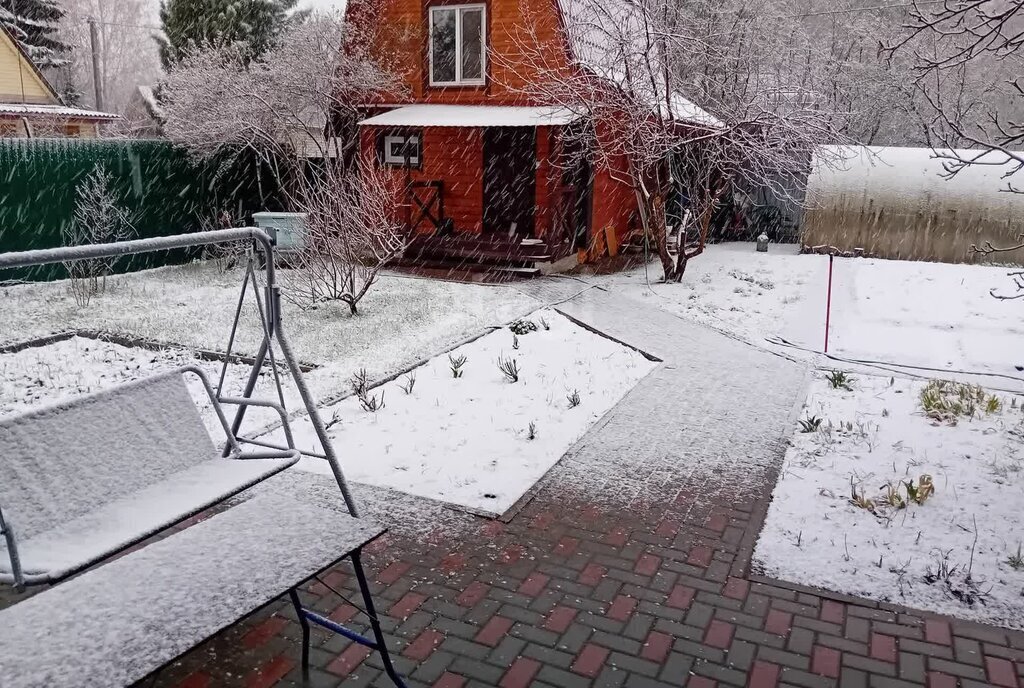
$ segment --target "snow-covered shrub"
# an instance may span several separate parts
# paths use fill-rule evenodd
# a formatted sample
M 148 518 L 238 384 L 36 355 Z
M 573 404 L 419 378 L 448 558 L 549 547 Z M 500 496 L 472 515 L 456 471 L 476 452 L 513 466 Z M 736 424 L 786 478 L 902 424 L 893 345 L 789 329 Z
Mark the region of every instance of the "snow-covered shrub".
M 98 164 L 77 187 L 73 221 L 62 228 L 62 242 L 64 246 L 76 246 L 107 243 L 127 240 L 133 237 L 135 233 L 129 214 L 118 202 L 111 188 L 112 175 Z M 94 295 L 105 292 L 107 284 L 107 278 L 112 272 L 117 258 L 106 258 L 74 261 L 64 263 L 70 277 L 70 287 L 76 303 L 82 307 L 87 306 Z
M 525 335 L 537 331 L 538 327 L 532 320 L 526 319 L 520 319 L 511 323 L 509 326 L 510 331 L 512 331 L 514 335 Z

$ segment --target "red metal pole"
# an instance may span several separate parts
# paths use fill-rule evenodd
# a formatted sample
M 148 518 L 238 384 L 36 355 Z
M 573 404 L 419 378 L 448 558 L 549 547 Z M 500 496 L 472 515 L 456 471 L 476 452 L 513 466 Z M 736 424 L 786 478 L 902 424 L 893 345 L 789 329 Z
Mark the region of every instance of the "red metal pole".
M 827 302 L 825 328 L 824 351 L 826 353 L 828 352 L 830 323 L 831 301 L 833 277 L 833 266 L 834 256 L 829 254 L 828 288 L 827 293 Z

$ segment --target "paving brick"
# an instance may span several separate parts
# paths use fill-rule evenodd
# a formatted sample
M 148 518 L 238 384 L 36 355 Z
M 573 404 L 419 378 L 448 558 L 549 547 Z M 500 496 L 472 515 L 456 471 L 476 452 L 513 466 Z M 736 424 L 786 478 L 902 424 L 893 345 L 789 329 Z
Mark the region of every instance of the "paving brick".
M 553 554 L 558 557 L 566 557 L 574 553 L 579 545 L 579 539 L 567 536 L 560 539 L 553 551 Z
M 670 635 L 657 631 L 652 631 L 647 637 L 640 654 L 645 659 L 659 663 L 663 663 L 668 656 L 673 646 L 673 639 Z
M 411 568 L 411 564 L 400 560 L 392 563 L 377 574 L 376 581 L 385 585 L 391 585 L 396 582 Z
M 870 641 L 870 654 L 871 658 L 881 661 L 896 663 L 897 659 L 897 646 L 895 637 L 877 633 L 872 633 Z
M 708 626 L 704 642 L 713 647 L 724 649 L 728 648 L 731 644 L 734 631 L 734 626 L 718 619 L 714 619 Z
M 355 670 L 371 653 L 370 648 L 354 643 L 328 664 L 326 668 L 329 672 L 343 677 L 347 676 Z
M 760 660 L 756 660 L 754 664 L 747 683 L 748 688 L 775 688 L 778 684 L 780 673 L 780 667 L 772 663 Z
M 535 572 L 528 577 L 518 588 L 518 592 L 529 597 L 536 597 L 544 590 L 550 580 L 550 577 L 542 573 Z
M 773 609 L 767 615 L 764 628 L 766 632 L 781 636 L 788 636 L 792 626 L 792 614 Z
M 692 675 L 685 684 L 686 688 L 716 688 L 717 682 L 707 677 Z
M 739 600 L 745 600 L 749 589 L 749 582 L 743 579 L 737 578 L 729 578 L 723 590 L 723 595 L 728 598 Z
M 608 649 L 594 644 L 586 644 L 577 656 L 570 669 L 576 673 L 593 678 L 599 674 L 604 663 L 610 652 Z
M 605 534 L 602 541 L 615 547 L 621 547 L 625 545 L 628 540 L 629 532 L 627 529 L 621 526 L 616 526 Z
M 509 669 L 502 678 L 501 688 L 526 688 L 541 669 L 541 662 L 527 657 L 518 657 L 512 664 Z
M 279 633 L 289 624 L 288 619 L 282 616 L 272 615 L 255 626 L 244 635 L 242 639 L 242 644 L 247 648 L 254 649 L 262 646 Z
M 403 650 L 402 654 L 405 656 L 420 662 L 426 659 L 441 643 L 444 639 L 444 635 L 438 631 L 431 629 L 426 629 Z
M 638 601 L 637 599 L 623 595 L 618 595 L 613 602 L 606 613 L 606 617 L 620 621 L 625 621 L 630 618 L 636 608 Z
M 812 655 L 811 668 L 812 673 L 828 677 L 838 678 L 841 666 L 841 653 L 837 650 L 819 645 L 814 647 Z
M 422 604 L 427 600 L 426 596 L 422 594 L 414 592 L 408 592 L 390 608 L 388 612 L 390 616 L 400 619 L 406 618 Z
M 925 660 L 923 656 L 916 654 L 901 651 L 899 654 L 899 677 L 904 680 L 922 683 L 925 681 Z
M 195 671 L 177 684 L 175 688 L 207 688 L 214 685 L 213 678 L 209 675 L 201 671 Z
M 1002 686 L 1008 688 L 1018 688 L 1019 683 L 1013 663 L 1005 659 L 994 657 L 986 657 L 985 660 L 986 673 L 989 681 L 996 686 Z
M 465 685 L 466 681 L 464 677 L 446 671 L 439 679 L 432 684 L 432 688 L 461 688 Z
M 694 598 L 696 592 L 693 588 L 681 585 L 676 585 L 669 596 L 666 604 L 671 607 L 681 609 L 688 609 Z
M 546 618 L 543 627 L 546 629 L 560 634 L 565 632 L 576 617 L 578 612 L 574 608 L 563 606 L 556 606 L 549 614 Z
M 691 549 L 687 558 L 687 563 L 692 565 L 707 568 L 711 563 L 713 555 L 713 550 L 709 547 L 701 545 L 702 546 L 696 546 Z
M 638 558 L 633 569 L 634 572 L 642 576 L 653 576 L 661 568 L 662 559 L 654 555 L 645 553 Z
M 474 639 L 475 642 L 491 647 L 496 646 L 509 632 L 515 623 L 512 619 L 507 618 L 500 616 L 493 616 L 479 632 Z
M 590 563 L 581 571 L 578 578 L 578 582 L 585 585 L 592 586 L 598 585 L 607 573 L 607 569 L 595 563 Z
M 819 618 L 827 623 L 840 624 L 844 623 L 845 613 L 845 608 L 841 603 L 830 600 L 824 600 L 821 605 Z
M 269 688 L 274 685 L 288 674 L 295 665 L 295 661 L 289 657 L 281 655 L 274 658 L 248 675 L 245 681 L 246 688 Z
M 928 688 L 957 688 L 957 678 L 954 676 L 933 671 L 928 673 L 927 680 L 927 684 Z

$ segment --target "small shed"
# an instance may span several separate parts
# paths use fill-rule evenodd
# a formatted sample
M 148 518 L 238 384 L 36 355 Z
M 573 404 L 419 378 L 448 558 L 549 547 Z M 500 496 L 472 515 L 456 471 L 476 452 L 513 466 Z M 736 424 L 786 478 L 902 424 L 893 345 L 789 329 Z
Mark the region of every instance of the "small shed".
M 886 258 L 958 263 L 975 262 L 982 258 L 970 248 L 990 240 L 994 245 L 1015 245 L 1024 230 L 1024 195 L 1007 192 L 1008 180 L 1002 177 L 1010 170 L 1008 155 L 990 152 L 981 161 L 987 164 L 969 166 L 952 178 L 947 178 L 943 160 L 930 148 L 872 147 L 822 147 L 817 151 L 807 189 L 807 201 L 802 228 L 802 242 L 805 248 L 828 247 Z M 1024 250 L 1017 254 L 1001 254 L 1000 259 L 1007 262 L 1024 261 Z M 977 155 L 980 151 L 960 150 L 960 155 Z M 1018 181 L 1024 187 L 1024 171 Z

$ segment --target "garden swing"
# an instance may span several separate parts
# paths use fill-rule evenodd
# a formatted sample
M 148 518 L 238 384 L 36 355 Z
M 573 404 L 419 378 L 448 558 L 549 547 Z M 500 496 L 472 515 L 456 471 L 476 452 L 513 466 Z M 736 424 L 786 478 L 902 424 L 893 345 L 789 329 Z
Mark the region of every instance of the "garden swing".
M 361 549 L 381 535 L 385 529 L 359 515 L 322 420 L 282 324 L 272 242 L 265 232 L 250 227 L 115 243 L 0 254 L 0 270 L 246 241 L 262 251 L 265 282 L 261 296 L 251 251 L 216 387 L 199 367 L 191 365 L 0 421 L 0 584 L 53 586 L 0 611 L 0 684 L 11 687 L 128 685 L 148 676 L 204 640 L 287 593 L 302 630 L 302 669 L 308 674 L 311 625 L 321 626 L 380 653 L 383 667 L 396 686 L 406 686 L 392 664 L 361 562 Z M 346 558 L 351 561 L 374 637 L 362 636 L 302 606 L 298 590 L 304 583 Z M 320 443 L 335 480 L 302 471 L 287 471 L 301 458 L 292 436 L 275 343 Z M 249 289 L 259 312 L 262 340 L 240 397 L 224 396 L 224 385 Z M 285 445 L 239 435 L 248 407 L 264 407 L 278 413 Z M 214 445 L 185 382 L 191 375 L 199 379 L 225 437 L 222 447 Z M 213 507 L 215 515 L 140 548 L 139 543 Z M 278 395 L 275 402 L 252 397 L 267 363 Z M 325 480 L 340 491 L 345 508 L 311 498 Z M 230 423 L 223 404 L 238 406 Z

